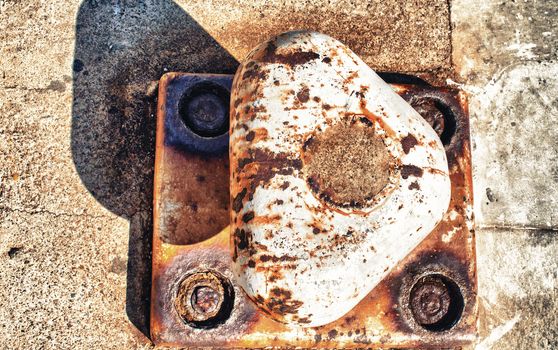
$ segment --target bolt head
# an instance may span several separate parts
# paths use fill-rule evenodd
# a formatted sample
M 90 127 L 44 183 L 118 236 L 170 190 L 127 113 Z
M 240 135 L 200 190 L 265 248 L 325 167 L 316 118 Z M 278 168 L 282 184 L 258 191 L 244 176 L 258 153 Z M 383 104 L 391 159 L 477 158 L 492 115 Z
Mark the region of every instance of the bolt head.
M 186 127 L 201 139 L 213 138 L 218 137 L 227 133 L 229 126 L 229 104 L 230 94 L 225 88 L 221 86 L 208 81 L 204 81 L 194 85 L 185 91 L 179 102 L 179 115 Z
M 419 100 L 411 102 L 412 107 L 430 124 L 435 131 L 440 138 L 445 130 L 445 120 L 444 113 L 439 109 L 434 100 L 430 99 L 419 99 Z
M 223 305 L 225 298 L 225 289 L 220 279 L 214 274 L 210 272 L 201 272 L 186 276 L 179 285 L 175 299 L 174 305 L 177 312 L 182 319 L 188 323 L 195 323 L 208 321 L 217 316 Z
M 223 133 L 227 129 L 228 115 L 228 109 L 217 95 L 209 92 L 192 97 L 186 107 L 186 114 L 185 116 L 187 125 L 195 132 L 203 136 L 217 136 Z
M 435 277 L 424 277 L 415 284 L 411 291 L 410 300 L 410 305 L 413 315 L 418 323 L 422 325 L 431 325 L 441 321 L 448 312 L 450 306 L 451 300 L 450 294 L 447 286 L 442 280 Z

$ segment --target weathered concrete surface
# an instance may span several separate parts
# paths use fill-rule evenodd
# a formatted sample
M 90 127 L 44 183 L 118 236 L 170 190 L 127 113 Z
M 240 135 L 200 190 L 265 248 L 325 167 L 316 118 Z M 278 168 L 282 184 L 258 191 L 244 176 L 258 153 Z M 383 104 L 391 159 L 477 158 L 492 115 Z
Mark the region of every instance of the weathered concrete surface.
M 558 83 L 556 75 L 558 71 L 558 25 L 556 4 L 552 2 L 524 1 L 518 2 L 477 1 L 452 1 L 453 45 L 453 61 L 466 90 L 471 93 L 470 108 L 474 138 L 475 181 L 477 205 L 477 222 L 482 225 L 497 226 L 530 226 L 549 229 L 558 228 L 558 146 L 556 124 L 558 120 Z
M 451 47 L 450 43 L 449 8 L 446 0 L 422 1 L 358 1 L 346 0 L 310 1 L 280 1 L 268 4 L 245 0 L 238 1 L 219 0 L 211 2 L 211 6 L 206 2 L 188 1 L 183 8 L 211 35 L 236 58 L 240 60 L 255 46 L 272 36 L 285 31 L 310 28 L 332 36 L 346 44 L 374 69 L 381 70 L 407 72 L 433 72 L 450 68 Z
M 68 0 L 26 2 L 0 1 L 0 262 L 0 343 L 5 348 L 149 348 L 149 342 L 137 329 L 145 332 L 149 274 L 149 256 L 154 120 L 150 107 L 156 81 L 164 71 L 233 72 L 237 63 L 256 42 L 287 29 L 314 28 L 343 40 L 377 70 L 425 73 L 432 79 L 449 76 L 471 92 L 477 212 L 481 226 L 529 226 L 549 229 L 542 233 L 535 230 L 478 230 L 480 293 L 482 300 L 480 348 L 552 348 L 556 341 L 556 319 L 543 312 L 556 309 L 556 297 L 549 285 L 556 282 L 557 263 L 555 171 L 556 133 L 556 15 L 552 2 L 451 1 L 389 1 L 365 3 L 340 0 L 270 3 L 255 1 L 184 1 L 156 0 L 145 2 L 94 0 L 84 2 Z M 525 91 L 515 82 L 524 78 Z M 449 73 L 453 61 L 458 76 Z M 450 35 L 450 6 L 453 30 Z
M 471 99 L 471 109 L 473 130 L 478 134 L 472 147 L 475 161 L 475 194 L 477 209 L 477 222 L 482 225 L 511 227 L 515 226 L 554 229 L 558 228 L 558 130 L 555 126 L 558 122 L 558 64 L 550 62 L 529 62 L 508 66 Z
M 124 219 L 70 214 L 55 214 L 48 212 L 27 212 L 23 210 L 4 210 L 0 215 L 0 246 L 2 250 L 2 277 L 0 281 L 0 299 L 3 305 L 0 309 L 1 328 L 0 343 L 4 349 L 44 348 L 94 348 L 102 344 L 110 348 L 144 347 L 146 342 L 127 321 L 125 312 L 127 246 L 121 243 L 127 240 L 127 223 Z
M 458 74 L 468 82 L 481 86 L 508 66 L 527 61 L 549 61 L 558 59 L 558 25 L 556 18 L 558 10 L 554 1 L 537 1 L 455 0 L 451 2 L 452 32 L 452 61 Z
M 478 264 L 480 308 L 479 320 L 480 342 L 477 349 L 553 349 L 558 347 L 557 293 L 558 287 L 558 181 L 557 161 L 558 147 L 556 125 L 558 118 L 558 105 L 557 16 L 555 3 L 540 1 L 473 1 L 457 0 L 451 2 L 453 61 L 461 87 L 470 93 L 470 108 L 473 144 L 474 179 L 476 207 Z
M 558 273 L 556 259 L 558 248 L 558 241 L 554 232 L 516 229 L 485 229 L 480 231 L 477 237 L 478 265 L 478 275 L 480 296 L 479 301 L 479 331 L 481 340 L 476 349 L 558 349 Z

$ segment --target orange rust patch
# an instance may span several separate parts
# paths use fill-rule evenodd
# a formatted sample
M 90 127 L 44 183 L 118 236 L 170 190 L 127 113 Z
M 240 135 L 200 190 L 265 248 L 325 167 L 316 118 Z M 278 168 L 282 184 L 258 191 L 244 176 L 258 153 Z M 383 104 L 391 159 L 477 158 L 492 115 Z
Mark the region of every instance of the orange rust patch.
M 345 84 L 349 84 L 350 83 L 359 75 L 358 71 L 355 71 L 351 73 L 345 80 Z
M 161 224 L 164 229 L 161 233 L 161 239 L 167 243 L 178 244 L 190 244 L 199 242 L 209 238 L 228 225 L 229 204 L 228 159 L 226 155 L 210 158 L 183 152 L 179 149 L 168 146 L 165 151 L 165 157 L 160 160 L 161 166 L 165 168 L 165 173 L 161 173 L 160 196 L 166 199 L 163 203 L 177 203 L 183 205 L 180 211 L 167 210 L 165 206 L 161 206 Z
M 429 173 L 441 175 L 446 175 L 446 173 L 438 169 L 433 168 L 429 167 L 428 167 L 426 168 L 425 168 Z
M 375 122 L 380 125 L 381 128 L 385 131 L 387 135 L 391 137 L 395 137 L 396 134 L 394 130 L 389 127 L 383 120 L 382 118 L 376 115 L 367 109 L 366 105 L 366 101 L 363 99 L 361 99 L 360 104 L 361 109 L 362 113 L 369 121 L 374 122 Z
M 251 140 L 248 140 L 248 135 L 246 139 L 249 141 L 256 142 L 267 139 L 268 135 L 268 131 L 266 128 L 262 127 L 260 128 L 256 128 L 252 129 L 249 133 L 252 133 L 253 135 Z
M 268 216 L 257 216 L 253 218 L 251 223 L 254 225 L 258 225 L 271 224 L 280 221 L 281 217 L 281 216 L 277 214 L 278 215 Z

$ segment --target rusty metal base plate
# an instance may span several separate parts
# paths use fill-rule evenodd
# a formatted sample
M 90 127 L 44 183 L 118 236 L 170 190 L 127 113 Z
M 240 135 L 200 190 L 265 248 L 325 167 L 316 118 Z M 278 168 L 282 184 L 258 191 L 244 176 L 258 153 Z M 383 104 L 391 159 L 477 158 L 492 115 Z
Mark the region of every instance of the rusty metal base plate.
M 333 323 L 315 328 L 300 328 L 273 321 L 255 307 L 235 282 L 230 268 L 232 263 L 229 247 L 229 200 L 228 137 L 223 118 L 228 120 L 229 97 L 232 75 L 168 73 L 161 79 L 159 87 L 154 194 L 153 269 L 151 308 L 151 337 L 157 345 L 197 347 L 259 348 L 263 347 L 346 348 L 378 347 L 385 348 L 421 348 L 428 347 L 459 348 L 474 341 L 476 337 L 477 295 L 469 123 L 465 98 L 461 92 L 422 84 L 392 84 L 393 88 L 433 125 L 444 143 L 448 158 L 452 188 L 451 202 L 443 221 L 374 289 L 351 311 Z

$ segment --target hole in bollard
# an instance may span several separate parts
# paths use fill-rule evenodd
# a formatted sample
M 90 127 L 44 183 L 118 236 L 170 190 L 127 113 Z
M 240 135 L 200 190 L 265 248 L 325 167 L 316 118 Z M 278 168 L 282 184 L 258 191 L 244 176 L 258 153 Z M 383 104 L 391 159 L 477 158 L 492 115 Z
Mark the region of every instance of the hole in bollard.
M 460 320 L 464 306 L 464 299 L 457 284 L 450 279 L 440 274 L 432 274 L 420 278 L 411 289 L 409 301 L 411 311 L 415 319 L 424 329 L 435 332 L 439 332 L 451 329 Z
M 228 279 L 215 272 L 208 271 L 191 274 L 187 276 L 180 282 L 174 303 L 175 310 L 185 323 L 194 328 L 210 329 L 214 328 L 223 323 L 230 317 L 234 302 L 234 290 Z
M 230 93 L 224 87 L 208 81 L 204 81 L 194 85 L 185 92 L 179 103 L 179 113 L 180 117 L 186 126 L 196 134 L 200 136 L 209 138 L 219 136 L 227 133 L 229 126 L 229 105 Z
M 439 100 L 432 98 L 421 98 L 410 102 L 411 106 L 431 125 L 438 135 L 445 146 L 449 145 L 456 131 L 456 120 L 450 108 Z

